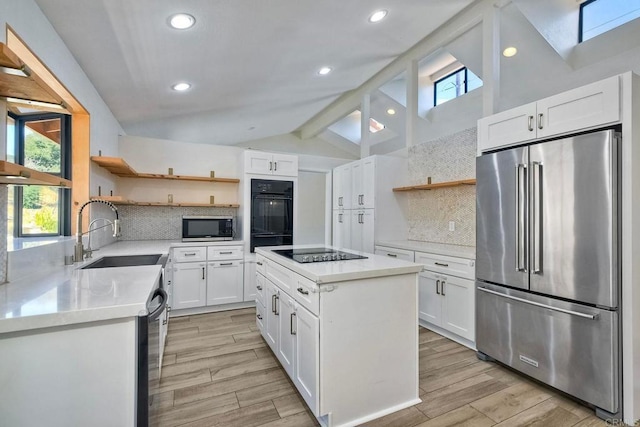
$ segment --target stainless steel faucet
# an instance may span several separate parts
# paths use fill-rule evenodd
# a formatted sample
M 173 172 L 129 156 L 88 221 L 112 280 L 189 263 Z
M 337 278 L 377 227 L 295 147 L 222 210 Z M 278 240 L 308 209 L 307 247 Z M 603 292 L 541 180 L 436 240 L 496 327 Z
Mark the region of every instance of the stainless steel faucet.
M 100 203 L 105 204 L 110 207 L 115 214 L 115 219 L 112 224 L 114 232 L 113 237 L 120 237 L 120 223 L 118 211 L 115 205 L 110 202 L 102 200 L 90 200 L 81 206 L 78 212 L 77 221 L 76 243 L 74 249 L 74 261 L 79 262 L 83 261 L 86 255 L 91 256 L 91 248 L 85 249 L 83 245 L 82 238 L 83 234 L 89 234 L 91 231 L 91 223 L 87 232 L 88 233 L 82 233 L 82 213 L 84 208 L 88 205 L 94 203 Z

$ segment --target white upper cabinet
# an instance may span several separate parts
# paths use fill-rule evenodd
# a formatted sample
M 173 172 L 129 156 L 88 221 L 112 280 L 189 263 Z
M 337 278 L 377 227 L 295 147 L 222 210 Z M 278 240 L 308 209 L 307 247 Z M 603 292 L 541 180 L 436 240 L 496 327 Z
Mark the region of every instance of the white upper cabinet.
M 620 118 L 620 92 L 619 77 L 615 76 L 610 78 L 578 88 L 484 118 L 478 121 L 478 142 L 480 151 L 487 151 L 509 146 L 535 139 L 544 138 L 591 129 L 618 122 Z
M 245 151 L 245 173 L 252 174 L 272 175 L 281 176 L 298 176 L 298 156 L 281 154 L 260 152 L 251 150 Z
M 352 203 L 351 207 L 354 209 L 369 209 L 375 207 L 375 157 L 369 157 L 353 163 L 352 172 L 352 178 L 351 197 Z
M 333 171 L 333 209 L 351 209 L 351 185 L 352 163 L 335 168 Z

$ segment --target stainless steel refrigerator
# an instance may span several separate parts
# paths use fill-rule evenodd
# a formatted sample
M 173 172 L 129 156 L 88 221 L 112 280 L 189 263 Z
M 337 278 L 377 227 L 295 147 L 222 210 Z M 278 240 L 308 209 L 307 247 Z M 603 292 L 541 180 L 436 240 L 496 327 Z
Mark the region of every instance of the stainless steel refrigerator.
M 593 405 L 598 415 L 605 418 L 620 415 L 620 356 L 619 333 L 620 326 L 618 184 L 618 134 L 611 129 L 482 155 L 477 158 L 477 191 L 476 338 L 479 357 L 494 359 Z

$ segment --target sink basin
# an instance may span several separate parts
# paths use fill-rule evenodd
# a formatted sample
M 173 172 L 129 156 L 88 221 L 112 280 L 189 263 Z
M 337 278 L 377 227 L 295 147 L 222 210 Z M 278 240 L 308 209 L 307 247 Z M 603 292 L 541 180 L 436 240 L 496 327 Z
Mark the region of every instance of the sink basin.
M 124 267 L 148 265 L 164 265 L 166 261 L 166 256 L 163 257 L 161 254 L 152 254 L 150 255 L 140 255 L 118 256 L 105 256 L 81 268 L 82 269 L 89 269 L 113 267 Z

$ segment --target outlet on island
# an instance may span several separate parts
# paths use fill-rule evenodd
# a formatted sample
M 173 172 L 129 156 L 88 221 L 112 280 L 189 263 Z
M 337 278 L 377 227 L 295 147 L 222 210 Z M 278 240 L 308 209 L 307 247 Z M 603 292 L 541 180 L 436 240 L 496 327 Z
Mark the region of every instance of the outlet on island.
M 451 232 L 455 231 L 455 221 L 449 221 L 449 231 Z

